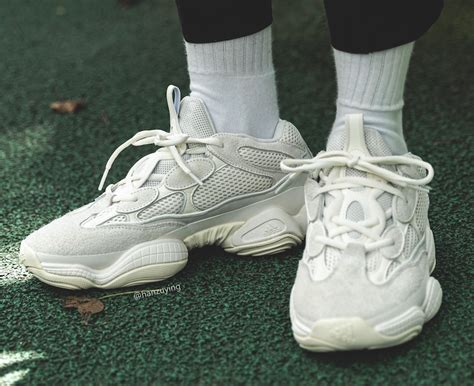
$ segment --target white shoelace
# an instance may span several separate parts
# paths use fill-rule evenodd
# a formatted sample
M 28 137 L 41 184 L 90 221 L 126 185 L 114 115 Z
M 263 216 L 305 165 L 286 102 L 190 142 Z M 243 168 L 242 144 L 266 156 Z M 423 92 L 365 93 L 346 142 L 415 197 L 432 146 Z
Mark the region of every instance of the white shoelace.
M 140 146 L 152 144 L 162 147 L 155 152 L 143 158 L 132 167 L 125 178 L 117 184 L 109 185 L 105 192 L 111 203 L 121 201 L 134 201 L 136 198 L 131 192 L 139 188 L 148 180 L 161 180 L 162 176 L 152 176 L 153 171 L 159 162 L 163 160 L 174 160 L 181 170 L 192 178 L 197 183 L 201 185 L 202 181 L 189 169 L 182 157 L 185 154 L 201 154 L 207 152 L 205 147 L 188 148 L 187 144 L 202 144 L 207 145 L 222 146 L 221 140 L 215 137 L 203 138 L 194 138 L 182 132 L 179 124 L 178 117 L 180 96 L 179 89 L 173 86 L 169 86 L 167 90 L 167 101 L 170 114 L 170 133 L 160 130 L 146 130 L 138 132 L 131 138 L 118 147 L 112 154 L 108 160 L 103 174 L 98 189 L 102 190 L 109 172 L 115 160 L 123 150 L 130 146 Z M 116 191 L 118 186 L 125 186 L 120 193 Z M 139 172 L 134 172 L 139 168 Z
M 291 173 L 309 172 L 319 176 L 324 185 L 318 190 L 317 195 L 336 190 L 355 188 L 363 186 L 382 190 L 406 200 L 405 196 L 401 190 L 394 186 L 406 187 L 427 192 L 429 188 L 425 186 L 432 180 L 434 173 L 432 166 L 428 163 L 418 159 L 405 156 L 387 156 L 381 157 L 359 156 L 343 151 L 320 152 L 315 158 L 307 160 L 286 159 L 281 162 L 282 170 Z M 335 216 L 329 220 L 337 226 L 330 230 L 326 236 L 317 236 L 316 241 L 328 246 L 344 250 L 348 245 L 335 238 L 340 235 L 355 231 L 365 236 L 370 241 L 364 245 L 367 252 L 395 244 L 392 238 L 381 238 L 372 228 L 378 224 L 380 220 L 376 218 L 370 218 L 357 222 Z M 382 166 L 414 166 L 419 167 L 427 171 L 426 176 L 420 179 L 405 177 Z M 355 169 L 378 178 L 347 176 L 332 178 L 326 175 L 323 171 L 334 167 L 346 167 Z M 391 210 L 386 215 L 387 219 L 391 217 Z

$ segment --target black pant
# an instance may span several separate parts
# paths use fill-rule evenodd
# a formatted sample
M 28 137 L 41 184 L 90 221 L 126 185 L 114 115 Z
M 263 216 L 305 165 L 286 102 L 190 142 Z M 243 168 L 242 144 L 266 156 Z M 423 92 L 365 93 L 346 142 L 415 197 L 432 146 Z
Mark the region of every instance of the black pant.
M 427 31 L 440 15 L 443 5 L 443 0 L 325 0 L 326 13 L 333 47 L 339 50 L 354 53 L 367 53 L 391 48 L 414 41 Z M 272 0 L 176 0 L 177 5 L 185 40 L 192 43 L 206 43 L 232 39 L 248 35 L 260 31 L 272 23 Z M 299 4 L 294 0 L 288 0 L 296 6 Z

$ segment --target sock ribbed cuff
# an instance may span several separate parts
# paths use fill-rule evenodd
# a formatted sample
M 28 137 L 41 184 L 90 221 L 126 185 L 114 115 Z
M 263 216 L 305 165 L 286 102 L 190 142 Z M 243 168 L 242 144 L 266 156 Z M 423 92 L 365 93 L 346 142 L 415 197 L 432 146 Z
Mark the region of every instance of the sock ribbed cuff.
M 368 54 L 352 54 L 334 49 L 338 86 L 338 103 L 347 106 L 370 110 L 379 110 L 384 111 L 397 110 L 403 108 L 403 95 L 405 80 L 414 43 L 410 43 L 394 48 Z
M 237 76 L 242 76 L 266 74 L 274 72 L 273 61 L 272 63 L 271 26 L 270 26 L 254 34 L 235 39 L 211 43 L 197 44 L 185 42 L 188 66 L 188 71 L 192 73 L 203 74 L 217 74 Z

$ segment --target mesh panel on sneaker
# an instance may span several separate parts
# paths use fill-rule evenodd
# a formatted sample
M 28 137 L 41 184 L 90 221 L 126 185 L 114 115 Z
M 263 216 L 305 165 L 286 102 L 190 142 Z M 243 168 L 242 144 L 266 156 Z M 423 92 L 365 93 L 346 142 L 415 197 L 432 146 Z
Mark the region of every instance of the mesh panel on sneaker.
M 393 154 L 390 149 L 383 139 L 380 133 L 376 129 L 365 128 L 364 135 L 367 148 L 372 156 L 376 157 L 381 156 L 389 156 Z
M 127 217 L 126 215 L 118 215 L 114 217 L 105 222 L 103 225 L 116 224 L 122 223 L 126 222 L 128 218 Z
M 403 256 L 404 254 L 405 258 L 409 258 L 411 254 L 411 253 L 417 244 L 419 240 L 419 239 L 414 228 L 410 225 L 408 225 L 406 232 L 404 243 Z
M 373 252 L 369 252 L 367 256 L 367 268 L 368 272 L 375 272 L 377 269 L 379 265 L 380 261 L 379 252 L 377 251 L 371 251 Z
M 390 149 L 383 139 L 381 135 L 377 130 L 369 128 L 364 128 L 364 137 L 367 148 L 371 156 L 388 156 L 393 154 Z M 347 139 L 347 133 L 345 129 L 337 129 L 330 134 L 327 146 L 327 151 L 334 151 L 343 150 L 345 147 Z
M 297 129 L 294 125 L 287 121 L 282 121 L 283 127 L 282 134 L 280 138 L 279 137 L 279 142 L 297 146 L 303 149 L 308 150 L 307 146 L 301 135 Z
M 189 97 L 184 97 L 181 103 L 179 114 L 179 123 L 182 131 L 192 137 L 203 138 L 211 136 L 215 133 L 210 122 L 203 103 L 197 99 Z
M 351 168 L 347 168 L 345 172 L 345 175 L 349 177 L 366 177 L 367 175 L 368 174 L 364 172 L 356 169 Z
M 293 158 L 286 154 L 280 152 L 274 151 L 269 151 L 255 148 L 251 147 L 241 147 L 238 151 L 240 156 L 246 161 L 255 166 L 261 168 L 280 169 L 280 162 L 284 159 Z
M 176 164 L 174 160 L 161 160 L 155 168 L 153 172 L 155 174 L 159 174 L 164 175 L 168 173 Z
M 157 187 L 161 185 L 162 183 L 162 181 L 158 180 L 147 180 L 143 186 L 144 187 Z
M 185 201 L 183 193 L 174 193 L 158 200 L 148 207 L 140 211 L 137 215 L 138 218 L 142 220 L 147 220 L 152 218 L 156 216 L 168 214 L 176 214 L 181 213 L 184 207 Z
M 386 192 L 383 192 L 377 199 L 377 201 L 384 210 L 386 211 L 391 208 L 392 204 L 393 197 L 390 193 Z
M 273 183 L 272 177 L 258 175 L 230 166 L 225 166 L 216 172 L 194 191 L 192 198 L 194 206 L 200 210 L 204 210 L 213 206 L 229 198 L 244 194 L 262 191 L 270 188 Z
M 346 135 L 346 130 L 334 130 L 330 135 L 327 144 L 327 151 L 334 151 L 343 150 L 345 146 L 347 134 Z
M 428 213 L 429 201 L 428 194 L 424 192 L 420 192 L 414 217 L 416 227 L 421 234 L 424 234 L 427 225 L 428 217 Z
M 365 218 L 365 214 L 363 209 L 360 203 L 356 201 L 352 201 L 349 205 L 346 212 L 346 219 L 355 222 L 359 222 L 364 220 Z M 356 231 L 352 231 L 348 233 L 351 238 L 356 238 L 360 237 L 360 233 Z
M 341 252 L 337 249 L 332 247 L 327 246 L 325 249 L 325 254 L 324 259 L 325 257 L 325 263 L 328 270 L 333 270 L 335 266 L 337 263 L 340 253 Z

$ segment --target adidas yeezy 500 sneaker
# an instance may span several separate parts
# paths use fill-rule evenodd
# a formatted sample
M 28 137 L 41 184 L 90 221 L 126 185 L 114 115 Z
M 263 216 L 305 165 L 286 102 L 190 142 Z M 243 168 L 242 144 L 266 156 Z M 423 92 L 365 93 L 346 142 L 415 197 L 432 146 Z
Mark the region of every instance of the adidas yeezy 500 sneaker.
M 436 314 L 441 304 L 442 292 L 438 281 L 430 276 L 435 266 L 435 244 L 428 220 L 428 184 L 433 178 L 432 166 L 410 153 L 394 157 L 377 130 L 364 127 L 362 114 L 346 115 L 346 128 L 332 134 L 326 151 L 320 153 L 312 160 L 283 160 L 283 170 L 295 173 L 305 171 L 310 173 L 305 189 L 308 226 L 305 251 L 299 266 L 290 301 L 290 314 L 294 336 L 301 347 L 313 351 L 328 351 L 381 348 L 400 344 L 411 339 L 421 331 L 423 325 Z
M 93 202 L 67 214 L 31 234 L 21 244 L 20 261 L 40 280 L 51 285 L 71 289 L 95 287 L 112 288 L 135 285 L 166 279 L 181 270 L 187 263 L 189 249 L 209 245 L 220 245 L 227 251 L 243 255 L 261 255 L 277 253 L 302 242 L 306 231 L 306 215 L 304 207 L 304 176 L 293 178 L 280 170 L 281 159 L 312 158 L 311 153 L 296 128 L 290 122 L 279 120 L 273 140 L 262 140 L 243 135 L 216 133 L 206 108 L 201 100 L 186 96 L 182 101 L 177 87 L 169 86 L 167 92 L 167 100 L 170 113 L 170 132 L 152 130 L 139 132 L 115 151 L 107 163 L 100 187 L 104 185 L 107 172 L 120 152 L 129 146 L 154 145 L 161 148 L 137 162 L 122 181 L 107 187 L 104 193 Z

